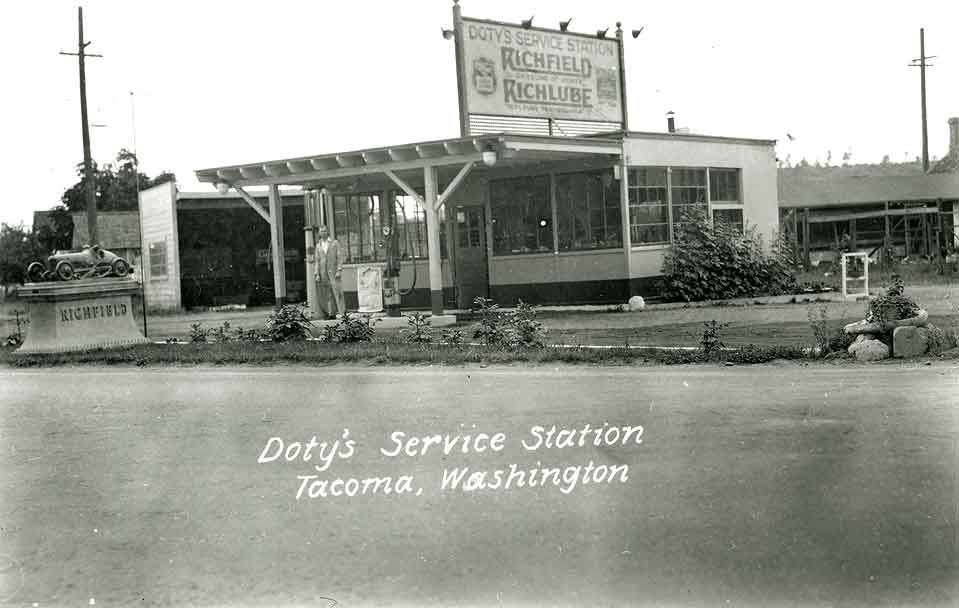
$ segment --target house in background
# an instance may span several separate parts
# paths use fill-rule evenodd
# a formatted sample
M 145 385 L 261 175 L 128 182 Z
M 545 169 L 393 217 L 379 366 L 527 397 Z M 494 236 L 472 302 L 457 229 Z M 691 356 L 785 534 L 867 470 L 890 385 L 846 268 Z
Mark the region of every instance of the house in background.
M 860 250 L 875 254 L 885 249 L 899 258 L 923 256 L 935 257 L 959 248 L 959 117 L 948 120 L 950 132 L 950 152 L 926 173 L 918 163 L 868 165 L 845 167 L 800 167 L 779 169 L 779 199 L 781 228 L 801 252 L 807 266 L 834 260 L 839 249 Z

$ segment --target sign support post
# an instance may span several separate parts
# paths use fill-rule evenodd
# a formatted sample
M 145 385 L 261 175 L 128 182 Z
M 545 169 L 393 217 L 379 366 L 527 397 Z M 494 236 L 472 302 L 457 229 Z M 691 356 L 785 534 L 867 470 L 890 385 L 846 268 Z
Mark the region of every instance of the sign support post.
M 625 71 L 625 65 L 624 46 L 622 25 L 621 22 L 616 22 L 616 36 L 618 44 L 619 70 L 619 76 L 621 95 L 622 127 L 623 131 L 628 131 L 628 116 Z
M 454 0 L 453 7 L 453 26 L 457 81 L 457 87 L 459 106 L 460 136 L 465 137 L 470 135 L 469 116 L 466 100 L 465 81 L 466 70 L 463 61 L 464 54 L 463 49 L 463 29 L 461 9 L 459 5 L 459 0 Z

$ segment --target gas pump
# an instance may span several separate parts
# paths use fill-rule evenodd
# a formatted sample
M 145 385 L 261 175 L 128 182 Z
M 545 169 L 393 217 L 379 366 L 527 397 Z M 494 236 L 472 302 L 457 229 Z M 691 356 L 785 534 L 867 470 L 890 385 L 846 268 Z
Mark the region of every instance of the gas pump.
M 384 256 L 386 260 L 383 277 L 383 304 L 389 317 L 400 317 L 400 311 L 401 297 L 410 295 L 414 291 L 417 280 L 417 274 L 415 250 L 412 242 L 405 208 L 401 202 L 389 196 L 384 207 L 383 220 L 383 240 L 380 245 L 384 250 Z M 403 214 L 408 249 L 412 263 L 412 279 L 409 288 L 404 290 L 400 286 L 400 280 L 401 258 L 397 215 L 395 210 L 398 204 Z
M 383 246 L 385 250 L 385 264 L 383 280 L 383 303 L 388 317 L 399 317 L 401 300 L 399 281 L 400 271 L 400 263 L 398 235 L 395 204 L 390 195 L 384 208 L 385 212 L 383 219 Z

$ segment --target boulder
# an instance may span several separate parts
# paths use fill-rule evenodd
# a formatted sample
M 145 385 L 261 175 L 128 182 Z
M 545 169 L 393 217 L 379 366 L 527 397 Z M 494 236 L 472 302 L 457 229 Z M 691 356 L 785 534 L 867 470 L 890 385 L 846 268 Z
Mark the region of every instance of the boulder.
M 893 332 L 893 356 L 897 358 L 913 357 L 922 355 L 927 352 L 929 344 L 929 330 L 923 327 L 905 326 L 895 328 Z
M 854 355 L 858 361 L 877 361 L 889 357 L 890 351 L 889 346 L 878 340 L 863 340 L 855 343 L 849 347 L 848 352 Z
M 878 336 L 874 334 L 858 334 L 853 343 L 857 343 L 869 340 L 877 340 Z
M 928 322 L 928 312 L 921 309 L 915 317 L 882 323 L 861 321 L 844 326 L 845 333 L 852 335 L 867 333 L 874 334 L 900 327 L 907 326 L 925 326 Z
M 636 311 L 641 310 L 645 308 L 645 302 L 642 297 L 637 295 L 638 296 L 632 296 L 628 301 L 628 306 L 630 311 Z

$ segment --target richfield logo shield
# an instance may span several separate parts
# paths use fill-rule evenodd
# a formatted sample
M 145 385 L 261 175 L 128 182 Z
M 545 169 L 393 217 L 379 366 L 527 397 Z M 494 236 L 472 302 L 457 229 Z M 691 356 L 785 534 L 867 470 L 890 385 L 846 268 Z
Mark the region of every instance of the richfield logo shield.
M 474 87 L 480 94 L 488 96 L 495 92 L 497 83 L 495 71 L 495 63 L 490 59 L 483 57 L 474 60 L 472 78 Z

